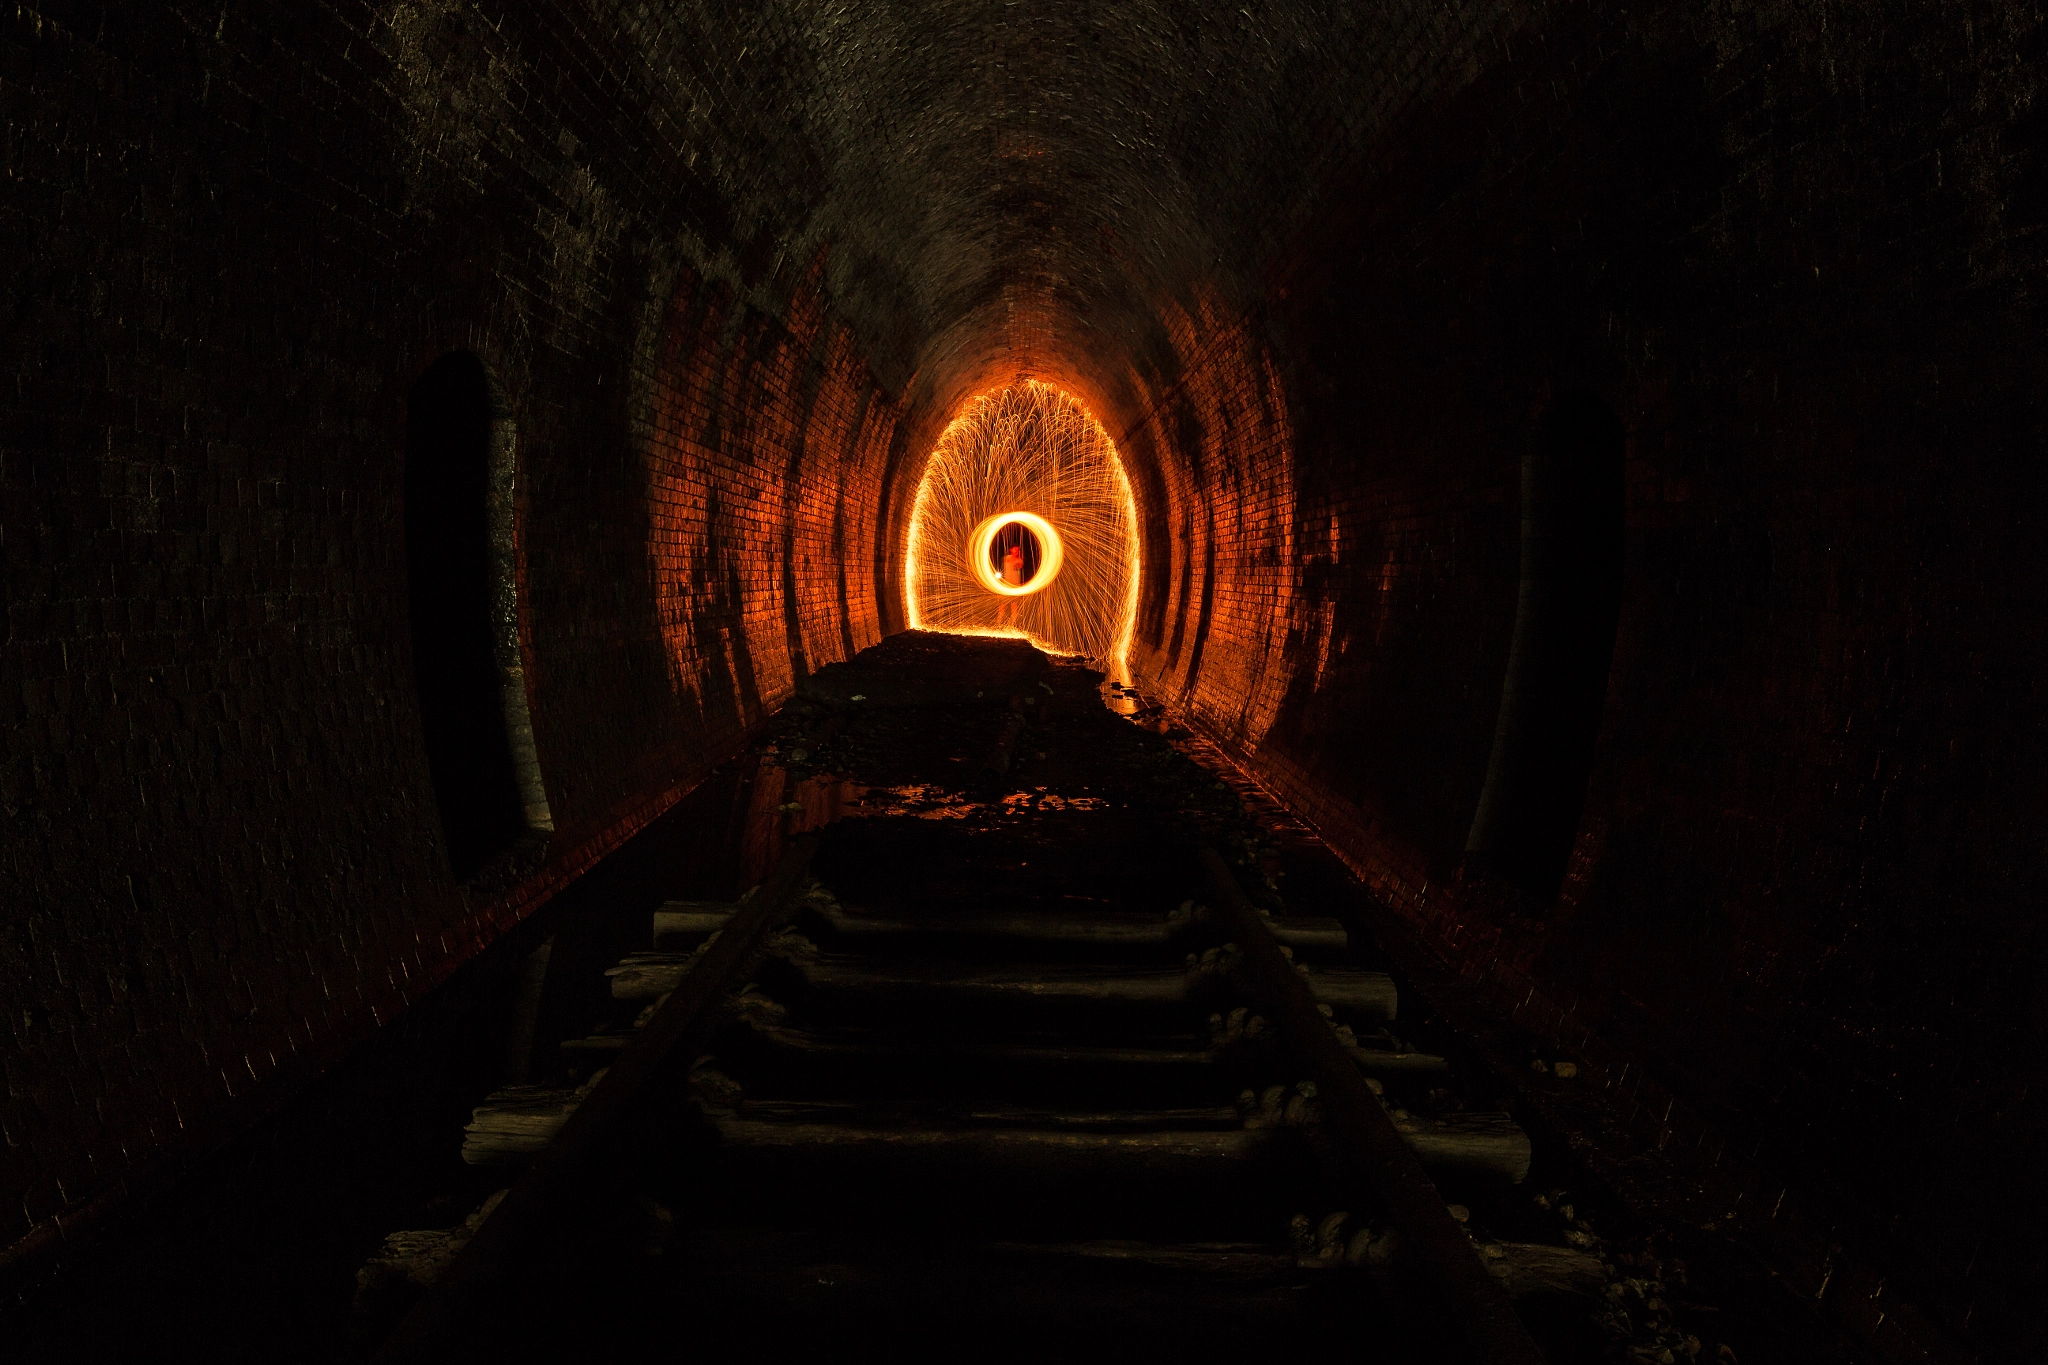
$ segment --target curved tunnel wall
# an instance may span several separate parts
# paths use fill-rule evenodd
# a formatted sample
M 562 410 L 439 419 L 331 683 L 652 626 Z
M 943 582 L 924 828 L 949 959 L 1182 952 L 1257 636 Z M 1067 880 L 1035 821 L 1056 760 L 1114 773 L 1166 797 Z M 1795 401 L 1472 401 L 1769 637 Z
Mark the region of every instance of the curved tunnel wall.
M 1954 1332 L 2023 1352 L 2039 1342 L 2026 1307 L 2043 1270 L 2016 1226 L 2039 1226 L 2045 1206 L 2020 1154 L 2048 1130 L 2024 1073 L 2042 1025 L 2025 1001 L 2042 959 L 2026 906 L 2039 865 L 2015 812 L 2041 808 L 2028 772 L 2041 753 L 2041 575 L 2016 529 L 2044 511 L 2033 467 L 2042 347 L 2027 308 L 1993 282 L 2036 278 L 2037 163 L 1981 159 L 2035 137 L 2002 118 L 1913 127 L 1854 102 L 1851 79 L 1903 109 L 1959 70 L 2000 110 L 2038 96 L 2007 62 L 2044 40 L 2037 20 L 2010 11 L 1988 67 L 1959 27 L 1890 8 L 1844 27 L 1771 6 L 1725 25 L 1691 15 L 1602 23 L 1571 10 L 1414 114 L 1391 153 L 1273 258 L 1262 299 L 1235 310 L 1202 298 L 1164 310 L 1172 360 L 1131 367 L 1120 446 L 1151 466 L 1140 675 L 1327 834 L 1378 894 L 1540 1040 L 1598 1061 L 1652 1146 L 1684 1149 L 1733 1210 L 1812 1219 L 1776 1242 L 1787 1278 L 1817 1294 L 1833 1272 L 1860 1286 L 1848 1319 L 1901 1345 Z M 1492 755 L 1517 614 L 1521 457 L 1554 391 L 1601 393 L 1625 424 L 1626 577 L 1596 745 L 1560 895 L 1539 919 L 1466 896 L 1456 882 Z M 1903 1326 L 1863 1306 L 1888 1274 L 1942 1325 Z M 2011 1224 L 1963 1208 L 1964 1190 L 2010 1211 Z M 1904 33 L 1926 46 L 1911 72 L 1896 63 Z
M 760 220 L 796 221 L 798 207 L 764 208 L 803 160 L 732 107 L 706 125 L 686 115 L 705 88 L 648 80 L 647 26 L 598 25 L 575 6 L 516 6 L 486 17 L 465 3 L 396 3 L 368 16 L 313 6 L 141 7 L 118 27 L 76 26 L 54 11 L 0 19 L 10 51 L 26 52 L 33 165 L 13 160 L 23 313 L 0 448 L 0 541 L 7 555 L 0 968 L 6 1086 L 0 1114 L 0 1271 L 36 1274 L 134 1190 L 237 1131 L 414 1001 L 688 789 L 808 672 L 879 638 L 870 563 L 900 410 L 845 321 L 825 306 L 819 251 L 779 253 Z M 522 640 L 534 746 L 552 828 L 447 863 L 408 621 L 406 458 L 408 389 L 450 352 L 476 357 L 498 382 L 519 449 L 514 601 L 461 603 L 482 659 Z M 706 129 L 735 150 L 715 168 L 693 164 Z
M 2019 1340 L 2038 1279 L 2040 1097 L 2019 1086 L 2042 1042 L 2034 903 L 2043 744 L 2040 429 L 2041 21 L 2024 7 L 1652 6 L 1183 7 L 1101 20 L 1086 6 L 933 7 L 819 33 L 775 6 L 720 21 L 566 1 L 495 9 L 407 0 L 362 20 L 323 9 L 152 10 L 116 31 L 12 18 L 37 102 L 20 155 L 18 383 L 0 460 L 8 503 L 6 904 L 30 906 L 0 943 L 0 983 L 12 1001 L 0 1236 L 45 1240 L 163 1152 L 233 1127 L 239 1098 L 323 1066 L 667 802 L 803 674 L 900 626 L 900 528 L 923 456 L 962 396 L 1027 373 L 1082 394 L 1129 458 L 1146 556 L 1133 661 L 1141 679 L 1319 825 L 1385 901 L 1540 1033 L 1632 1063 L 1630 1103 L 1685 1120 L 1653 1140 L 1716 1142 L 1808 1191 L 1954 1331 Z M 404 388 L 436 355 L 470 348 L 503 378 L 526 455 L 521 617 L 555 836 L 534 860 L 462 889 L 437 865 L 429 775 L 405 668 L 400 466 Z M 1547 919 L 1503 914 L 1455 887 L 1493 751 L 1519 596 L 1521 454 L 1551 393 L 1598 392 L 1627 428 L 1624 598 L 1576 844 Z

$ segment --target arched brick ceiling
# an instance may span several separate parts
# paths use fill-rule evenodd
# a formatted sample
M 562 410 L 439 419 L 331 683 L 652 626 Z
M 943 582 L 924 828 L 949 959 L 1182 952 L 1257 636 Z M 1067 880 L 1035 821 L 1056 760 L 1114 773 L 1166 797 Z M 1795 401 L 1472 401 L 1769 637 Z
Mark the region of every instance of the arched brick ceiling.
M 0 454 L 8 600 L 0 793 L 28 852 L 1 857 L 0 997 L 17 1004 L 0 1150 L 0 1247 L 66 1248 L 165 1152 L 244 1122 L 404 1009 L 702 776 L 797 684 L 890 631 L 902 487 L 960 397 L 1026 369 L 1081 393 L 1129 453 L 1145 548 L 1135 664 L 1145 685 L 1337 842 L 1371 887 L 1527 1027 L 1579 1051 L 1598 1030 L 1660 1150 L 1693 1149 L 1768 1210 L 1785 1277 L 1902 1330 L 1891 1284 L 1987 1354 L 2040 1360 L 2041 1132 L 2040 773 L 2048 767 L 2042 299 L 2048 277 L 2047 24 L 2037 3 L 1336 0 L 167 0 L 118 5 L 18 5 L 7 41 L 10 356 Z M 443 855 L 409 649 L 402 473 L 408 385 L 451 348 L 485 359 L 514 407 L 531 511 L 524 525 L 532 716 L 557 837 L 540 866 L 463 888 Z M 1600 395 L 1625 426 L 1622 610 L 1570 869 L 1550 919 L 1493 909 L 1455 886 L 1489 770 L 1518 613 L 1520 471 L 1533 417 L 1571 388 Z
M 736 23 L 724 6 L 668 4 L 635 21 L 653 70 L 677 81 L 665 96 L 729 130 L 749 123 L 777 155 L 772 174 L 727 137 L 710 172 L 735 205 L 741 231 L 771 234 L 776 254 L 800 259 L 827 248 L 830 294 L 862 334 L 879 376 L 933 418 L 994 374 L 1023 365 L 1093 389 L 1133 370 L 1150 377 L 1171 368 L 1157 310 L 1201 283 L 1230 305 L 1252 287 L 1275 242 L 1308 211 L 1330 172 L 1354 159 L 1364 136 L 1476 34 L 1453 8 L 1357 5 L 1301 0 L 1261 4 L 1143 3 L 1108 6 L 1024 0 L 907 0 L 891 4 L 773 4 Z M 1096 390 L 1115 407 L 1113 426 L 1137 420 L 1129 395 Z

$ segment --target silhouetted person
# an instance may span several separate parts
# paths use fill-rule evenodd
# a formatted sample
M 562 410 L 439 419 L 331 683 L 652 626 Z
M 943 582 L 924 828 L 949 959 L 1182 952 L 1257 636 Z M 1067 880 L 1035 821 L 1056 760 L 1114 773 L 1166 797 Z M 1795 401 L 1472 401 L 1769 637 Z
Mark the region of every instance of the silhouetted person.
M 1002 579 L 1006 585 L 1020 587 L 1024 580 L 1024 554 L 1021 544 L 1011 544 L 1003 555 Z M 1019 598 L 1012 596 L 1004 596 L 998 611 L 998 624 L 1002 626 L 1014 626 Z

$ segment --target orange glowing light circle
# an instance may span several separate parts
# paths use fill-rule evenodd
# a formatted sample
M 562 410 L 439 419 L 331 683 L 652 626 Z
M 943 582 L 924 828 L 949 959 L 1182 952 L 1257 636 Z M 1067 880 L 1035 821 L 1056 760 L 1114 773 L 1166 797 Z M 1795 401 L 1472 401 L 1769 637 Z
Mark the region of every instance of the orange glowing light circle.
M 1051 584 L 1061 568 L 1064 553 L 1059 535 L 1047 520 L 1030 512 L 1012 511 L 990 516 L 979 523 L 969 538 L 968 560 L 978 582 L 990 591 L 1004 596 L 1021 597 L 1038 592 Z M 1040 563 L 1030 582 L 1011 586 L 997 574 L 990 560 L 990 551 L 997 533 L 1010 524 L 1021 525 L 1036 537 L 1040 546 Z

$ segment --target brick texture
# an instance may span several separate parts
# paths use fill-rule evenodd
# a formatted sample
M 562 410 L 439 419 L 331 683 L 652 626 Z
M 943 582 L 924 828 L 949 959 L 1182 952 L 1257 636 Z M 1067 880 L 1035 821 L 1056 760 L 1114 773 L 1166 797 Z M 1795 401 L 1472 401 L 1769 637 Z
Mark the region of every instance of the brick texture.
M 2044 809 L 2043 327 L 2047 25 L 2026 3 L 1400 3 L 696 5 L 677 0 L 174 0 L 116 7 L 56 0 L 0 16 L 7 389 L 0 392 L 0 552 L 6 567 L 0 851 L 0 1243 L 38 1245 L 365 1035 L 668 803 L 805 674 L 900 627 L 902 525 L 930 442 L 967 395 L 1030 374 L 1085 397 L 1127 456 L 1145 539 L 1136 663 L 1143 681 L 1308 818 L 1436 949 L 1628 1095 L 1652 1141 L 1691 1149 L 1731 1200 L 1797 1222 L 1777 1264 L 1904 1360 L 1933 1338 L 2037 1358 L 2048 1210 L 2038 831 Z M 522 609 L 536 737 L 558 830 L 546 848 L 465 889 L 442 865 L 409 680 L 398 467 L 406 385 L 451 347 L 480 353 L 512 399 L 522 446 Z M 1601 393 L 1629 426 L 1626 597 L 1592 783 L 1563 894 L 1543 915 L 1513 915 L 1461 894 L 1455 874 L 1487 765 L 1516 607 L 1518 466 L 1533 416 L 1564 387 Z
M 1750 1219 L 1778 1269 L 1897 1359 L 2038 1353 L 2045 1192 L 2033 1156 L 2048 1139 L 2037 1061 L 2045 1036 L 2035 820 L 2042 809 L 2044 582 L 2028 527 L 2043 525 L 2041 281 L 2040 18 L 2030 8 L 1764 5 L 1595 13 L 1557 6 L 1480 51 L 1461 79 L 1421 89 L 1312 222 L 1275 252 L 1253 302 L 1162 307 L 1172 360 L 1132 369 L 1120 444 L 1149 463 L 1148 572 L 1141 630 L 1146 681 L 1334 841 L 1377 894 L 1539 1036 L 1582 1056 L 1656 1145 L 1694 1152 L 1703 1195 Z M 1564 893 L 1533 919 L 1466 899 L 1454 879 L 1487 764 L 1515 609 L 1519 456 L 1549 392 L 1569 386 L 1604 393 L 1629 424 L 1626 599 L 1594 776 Z
M 788 168 L 762 153 L 704 172 L 676 104 L 733 146 L 764 145 L 746 102 L 701 73 L 651 93 L 633 22 L 545 4 L 498 13 L 431 0 L 401 5 L 45 6 L 0 18 L 7 117 L 8 389 L 0 446 L 8 615 L 0 679 L 4 801 L 0 1239 L 11 1263 L 45 1248 L 176 1151 L 212 1143 L 400 1010 L 688 787 L 807 673 L 879 637 L 869 561 L 898 410 L 821 294 L 824 255 L 780 258 L 737 221 Z M 458 346 L 481 354 L 510 394 L 521 446 L 523 626 L 537 739 L 558 829 L 546 848 L 461 888 L 443 859 L 409 678 L 401 493 L 405 389 L 432 358 Z

